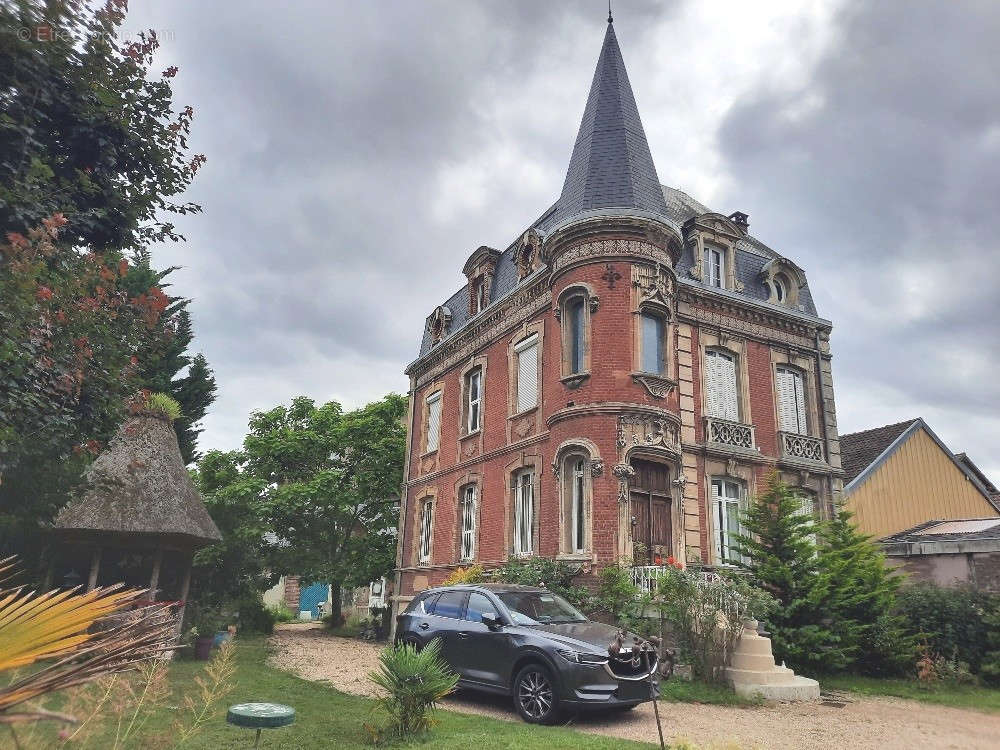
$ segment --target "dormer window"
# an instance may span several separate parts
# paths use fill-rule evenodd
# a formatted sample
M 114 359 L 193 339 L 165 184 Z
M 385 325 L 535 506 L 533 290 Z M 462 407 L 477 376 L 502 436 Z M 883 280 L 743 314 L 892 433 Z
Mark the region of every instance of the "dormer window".
M 486 290 L 485 279 L 481 276 L 475 279 L 473 286 L 473 303 L 471 311 L 473 315 L 477 314 L 487 307 Z
M 703 255 L 703 281 L 713 287 L 721 288 L 725 288 L 725 254 L 721 249 L 705 245 Z
M 776 276 L 773 280 L 774 293 L 778 303 L 784 303 L 787 297 L 787 293 L 785 283 L 782 276 Z

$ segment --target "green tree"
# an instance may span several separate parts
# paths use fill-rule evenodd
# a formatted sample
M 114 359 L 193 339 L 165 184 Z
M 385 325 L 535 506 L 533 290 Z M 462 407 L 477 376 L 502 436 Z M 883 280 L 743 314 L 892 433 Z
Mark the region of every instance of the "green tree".
M 169 393 L 181 405 L 181 417 L 174 422 L 182 457 L 187 465 L 198 459 L 196 447 L 198 435 L 202 432 L 199 423 L 215 399 L 216 383 L 212 372 L 202 354 L 191 356 L 188 350 L 194 337 L 188 305 L 191 299 L 167 295 L 169 303 L 143 348 L 138 352 L 137 381 L 140 387 L 153 392 Z M 126 279 L 126 285 L 136 293 L 151 286 L 166 290 L 171 286 L 165 279 L 179 267 L 173 266 L 163 270 L 152 269 L 149 250 L 140 250 L 133 258 L 133 269 Z
M 748 559 L 740 565 L 748 571 L 752 583 L 767 592 L 778 601 L 767 622 L 771 626 L 773 651 L 778 662 L 786 661 L 796 669 L 828 671 L 842 668 L 850 662 L 853 649 L 841 641 L 826 610 L 831 584 L 829 576 L 822 568 L 813 539 L 817 530 L 813 518 L 801 512 L 803 499 L 794 494 L 775 472 L 770 472 L 764 492 L 752 501 L 744 516 L 744 533 L 738 537 L 739 552 Z
M 361 585 L 388 572 L 393 567 L 399 489 L 401 485 L 405 440 L 406 399 L 394 393 L 359 410 L 344 412 L 336 401 L 317 407 L 311 399 L 298 397 L 290 405 L 253 413 L 242 450 L 234 454 L 208 454 L 198 466 L 211 511 L 213 507 L 232 508 L 237 548 L 241 533 L 253 540 L 253 550 L 261 549 L 259 540 L 272 540 L 265 551 L 267 568 L 274 572 L 300 575 L 306 580 L 330 581 L 333 593 L 333 611 L 339 614 L 342 587 Z M 227 555 L 228 540 L 219 549 Z M 200 561 L 211 568 L 207 556 Z
M 852 522 L 852 513 L 842 509 L 833 519 L 821 525 L 819 566 L 829 585 L 824 611 L 841 640 L 841 644 L 861 671 L 871 674 L 898 674 L 912 667 L 916 658 L 916 639 L 906 632 L 905 619 L 896 612 L 896 596 L 902 579 L 886 566 L 884 554 L 870 537 L 860 533 Z
M 187 140 L 194 111 L 189 106 L 176 110 L 171 86 L 177 67 L 154 72 L 151 65 L 159 43 L 152 30 L 122 44 L 126 0 L 110 0 L 96 10 L 72 0 L 16 0 L 0 5 L 0 213 L 0 230 L 24 233 L 52 214 L 63 213 L 70 222 L 65 237 L 72 244 L 98 253 L 134 251 L 157 241 L 182 239 L 163 214 L 197 212 L 199 205 L 174 200 L 187 188 L 205 157 L 189 155 Z

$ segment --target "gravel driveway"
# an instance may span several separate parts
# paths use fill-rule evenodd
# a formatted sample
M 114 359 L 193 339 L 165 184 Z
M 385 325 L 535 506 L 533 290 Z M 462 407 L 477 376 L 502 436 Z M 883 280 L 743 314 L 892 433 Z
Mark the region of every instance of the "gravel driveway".
M 997 749 L 1000 745 L 1000 715 L 944 707 L 893 698 L 865 698 L 838 708 L 815 704 L 781 704 L 752 708 L 737 708 L 695 704 L 659 703 L 666 736 L 676 742 L 685 739 L 705 747 L 823 750 L 830 748 L 909 750 L 916 748 Z M 294 625 L 278 628 L 271 641 L 274 651 L 269 663 L 310 680 L 323 681 L 344 692 L 370 696 L 376 694 L 366 675 L 377 667 L 378 647 L 362 641 L 329 636 L 319 627 Z M 573 719 L 574 726 L 582 731 L 655 742 L 657 733 L 651 704 L 644 704 L 629 713 L 589 714 Z M 507 699 L 461 695 L 444 701 L 447 709 L 520 722 Z

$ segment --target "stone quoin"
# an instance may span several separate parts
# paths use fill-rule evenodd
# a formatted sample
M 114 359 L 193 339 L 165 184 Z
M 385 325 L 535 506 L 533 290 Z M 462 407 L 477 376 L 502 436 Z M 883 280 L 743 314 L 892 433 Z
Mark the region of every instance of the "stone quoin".
M 458 566 L 493 566 L 511 558 L 536 555 L 580 563 L 585 575 L 624 558 L 637 566 L 654 565 L 672 556 L 685 564 L 730 565 L 740 509 L 757 491 L 772 468 L 807 498 L 802 510 L 828 517 L 842 485 L 830 351 L 831 323 L 817 315 L 803 269 L 750 235 L 747 213 L 715 213 L 679 190 L 660 185 L 613 27 L 609 22 L 562 191 L 557 201 L 502 251 L 483 245 L 472 252 L 463 268 L 469 283 L 427 315 L 418 357 L 405 370 L 410 379 L 409 432 L 400 517 L 394 608 L 400 612 L 416 592 L 439 583 Z

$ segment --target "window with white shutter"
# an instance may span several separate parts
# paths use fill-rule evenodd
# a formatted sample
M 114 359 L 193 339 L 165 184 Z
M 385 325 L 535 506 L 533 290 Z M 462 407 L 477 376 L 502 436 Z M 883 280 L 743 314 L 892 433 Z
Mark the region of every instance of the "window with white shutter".
M 440 437 L 441 411 L 441 401 L 442 395 L 441 391 L 436 391 L 427 397 L 426 401 L 427 409 L 427 428 L 426 451 L 431 452 L 438 449 Z
M 533 536 L 532 532 L 533 518 L 533 472 L 525 471 L 515 475 L 514 490 L 514 516 L 513 551 L 515 555 L 525 556 L 533 554 Z
M 726 479 L 712 479 L 712 490 L 715 557 L 717 564 L 732 564 L 738 561 L 746 561 L 736 550 L 738 545 L 737 536 L 744 533 L 739 519 L 743 508 L 743 486 L 738 482 Z
M 804 379 L 801 372 L 790 368 L 778 367 L 776 371 L 779 426 L 780 431 L 801 434 L 808 434 L 806 419 L 806 411 L 804 393 Z
M 516 364 L 516 411 L 519 413 L 537 406 L 538 400 L 538 337 L 536 333 L 515 346 Z
M 464 488 L 461 510 L 462 514 L 461 537 L 460 553 L 462 561 L 474 559 L 475 554 L 476 512 L 476 485 L 470 485 Z
M 706 409 L 709 416 L 735 421 L 739 421 L 739 410 L 738 387 L 735 355 L 725 352 L 714 350 L 707 350 L 705 360 Z

